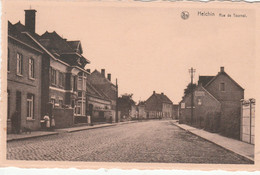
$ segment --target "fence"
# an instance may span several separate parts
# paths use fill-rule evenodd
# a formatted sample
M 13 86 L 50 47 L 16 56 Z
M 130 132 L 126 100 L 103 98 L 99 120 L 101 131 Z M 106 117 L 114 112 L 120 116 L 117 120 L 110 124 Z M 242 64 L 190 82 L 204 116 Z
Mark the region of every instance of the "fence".
M 248 100 L 241 100 L 241 126 L 240 139 L 245 142 L 252 144 L 256 143 L 255 142 L 254 138 L 255 134 L 255 99 L 250 99 Z

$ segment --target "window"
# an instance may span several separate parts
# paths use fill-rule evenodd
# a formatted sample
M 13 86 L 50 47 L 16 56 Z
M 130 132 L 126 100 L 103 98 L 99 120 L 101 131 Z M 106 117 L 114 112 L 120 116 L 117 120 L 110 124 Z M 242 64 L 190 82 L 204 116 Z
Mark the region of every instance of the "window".
M 58 84 L 57 83 L 56 74 L 56 70 L 55 69 L 51 69 L 51 83 L 54 85 Z
M 10 51 L 8 47 L 8 54 L 7 67 L 7 71 L 10 71 Z
M 64 87 L 64 74 L 61 72 L 59 72 L 59 85 L 60 87 Z
M 54 109 L 55 106 L 55 98 L 51 98 L 51 102 L 53 106 Z
M 29 78 L 35 78 L 34 75 L 34 59 L 33 58 L 29 58 Z
M 82 89 L 83 85 L 83 80 L 82 76 L 79 76 L 78 79 L 78 90 L 84 90 Z
M 33 119 L 34 117 L 34 95 L 32 94 L 27 94 L 27 119 Z
M 18 75 L 22 75 L 23 71 L 22 69 L 23 63 L 23 58 L 22 54 L 18 53 L 17 54 L 17 73 Z
M 85 115 L 86 113 L 85 114 L 86 110 L 86 106 L 85 108 L 86 103 L 83 101 L 79 101 L 78 100 L 77 105 L 75 109 L 75 114 L 80 115 Z
M 73 76 L 73 90 L 76 91 L 77 89 L 77 77 L 75 76 Z
M 201 105 L 202 104 L 202 100 L 200 99 L 198 99 L 198 105 Z
M 78 97 L 81 98 L 82 98 L 82 91 L 79 91 L 78 93 Z
M 63 104 L 63 100 L 61 99 L 59 99 L 59 107 L 62 108 Z
M 220 91 L 225 91 L 225 83 L 220 83 Z

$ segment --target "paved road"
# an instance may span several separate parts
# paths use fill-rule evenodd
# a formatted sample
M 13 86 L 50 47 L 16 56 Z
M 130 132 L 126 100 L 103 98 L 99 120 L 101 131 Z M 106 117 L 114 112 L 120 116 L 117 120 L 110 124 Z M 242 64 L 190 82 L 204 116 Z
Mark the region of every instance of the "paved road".
M 69 161 L 96 161 L 119 162 L 153 162 L 176 163 L 228 163 L 232 164 L 243 163 L 251 163 L 239 156 L 224 149 L 214 144 L 204 140 L 181 129 L 171 123 L 170 121 L 163 120 L 161 121 L 150 121 L 134 123 L 77 132 L 71 133 L 65 133 L 57 135 L 31 139 L 27 140 L 14 141 L 7 144 L 7 159 L 16 160 L 56 160 L 60 161 L 64 160 Z

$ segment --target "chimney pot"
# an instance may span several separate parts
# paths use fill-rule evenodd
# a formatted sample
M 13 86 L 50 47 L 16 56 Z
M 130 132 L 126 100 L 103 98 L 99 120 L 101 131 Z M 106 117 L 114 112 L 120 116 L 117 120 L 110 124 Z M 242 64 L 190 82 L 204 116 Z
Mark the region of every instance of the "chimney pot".
M 111 73 L 108 73 L 107 76 L 107 78 L 110 82 L 111 80 Z
M 101 75 L 105 77 L 105 69 L 101 69 Z
M 164 95 L 163 91 L 161 94 L 162 95 Z
M 26 30 L 30 32 L 35 33 L 35 23 L 36 23 L 35 19 L 36 13 L 37 11 L 33 9 L 29 9 L 31 10 L 25 10 L 25 26 Z
M 224 67 L 220 67 L 220 71 L 223 72 L 224 72 Z
M 153 91 L 153 94 L 155 94 L 155 91 Z

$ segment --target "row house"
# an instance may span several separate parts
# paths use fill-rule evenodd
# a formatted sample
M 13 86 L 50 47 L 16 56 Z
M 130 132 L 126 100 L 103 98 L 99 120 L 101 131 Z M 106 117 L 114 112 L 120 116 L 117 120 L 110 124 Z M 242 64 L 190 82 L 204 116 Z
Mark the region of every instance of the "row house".
M 88 109 L 88 113 L 91 117 L 91 122 L 95 123 L 104 122 L 111 122 L 112 119 L 111 118 L 112 115 L 111 110 L 111 102 L 107 96 L 100 90 L 99 89 L 94 87 L 90 82 L 87 82 L 87 92 L 86 96 L 87 96 Z
M 225 72 L 224 67 L 221 67 L 219 73 L 215 76 L 199 76 L 198 86 L 194 89 L 193 114 L 191 118 L 191 94 L 187 94 L 180 103 L 179 113 L 180 123 L 184 123 L 191 124 L 195 126 L 200 127 L 213 132 L 220 132 L 222 135 L 233 138 L 238 139 L 240 138 L 240 126 L 241 104 L 240 100 L 244 98 L 244 89 Z
M 8 95 L 7 104 L 7 132 L 10 133 L 13 129 L 11 123 L 11 117 L 17 110 L 18 116 L 18 124 L 17 128 L 24 128 L 22 127 L 30 128 L 36 130 L 40 128 L 41 110 L 41 78 L 42 74 L 41 70 L 41 66 L 43 57 L 43 50 L 36 44 L 24 33 L 21 32 L 28 29 L 28 25 L 24 26 L 19 22 L 13 25 L 8 21 L 8 43 L 7 66 L 7 91 Z M 28 11 L 26 11 L 26 15 L 28 15 Z
M 55 115 L 55 119 L 61 122 L 66 121 L 62 117 L 66 116 L 72 118 L 74 124 L 74 115 L 76 121 L 81 118 L 86 116 L 87 105 L 86 100 L 86 90 L 87 76 L 89 73 L 84 69 L 87 63 L 91 63 L 82 55 L 83 51 L 80 41 L 68 41 L 58 35 L 55 31 L 50 33 L 46 32 L 39 36 L 35 31 L 36 10 L 31 9 L 29 10 L 25 10 L 25 26 L 19 22 L 13 25 L 8 21 L 8 83 L 7 87 L 8 97 L 8 121 L 10 121 L 10 117 L 17 110 L 19 114 L 20 127 L 27 127 L 33 130 L 36 130 L 40 128 L 40 121 L 47 112 L 52 116 Z M 64 113 L 65 109 L 69 109 L 74 113 L 65 115 Z M 53 112 L 56 114 L 52 114 L 52 109 L 60 109 Z M 10 122 L 8 124 L 8 129 L 10 132 Z
M 172 118 L 172 108 L 173 104 L 171 100 L 163 93 L 160 94 L 153 91 L 153 93 L 145 102 L 145 109 L 148 120 L 150 118 Z
M 97 70 L 95 70 L 91 73 L 89 74 L 87 79 L 91 84 L 94 87 L 104 94 L 108 99 L 111 103 L 111 107 L 110 110 L 111 114 L 112 122 L 116 122 L 116 116 L 117 108 L 116 110 L 117 102 L 117 85 L 116 85 L 111 82 L 111 73 L 107 74 L 107 78 L 105 74 L 105 69 L 101 69 L 101 73 Z

